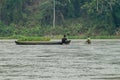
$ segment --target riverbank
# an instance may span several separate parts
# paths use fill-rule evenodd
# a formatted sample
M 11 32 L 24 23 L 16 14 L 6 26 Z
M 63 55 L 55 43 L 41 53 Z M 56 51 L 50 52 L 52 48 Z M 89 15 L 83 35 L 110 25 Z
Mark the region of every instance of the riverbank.
M 97 41 L 120 41 L 120 39 L 91 39 L 92 42 Z M 0 39 L 0 42 L 12 42 L 17 41 L 17 39 Z M 81 42 L 79 41 L 85 42 L 87 40 L 85 39 L 69 39 L 73 42 Z M 61 41 L 61 39 L 52 39 L 49 41 Z
M 90 36 L 91 39 L 120 39 L 120 36 Z M 68 36 L 68 38 L 73 39 L 86 39 L 88 37 L 86 36 Z
M 23 39 L 36 40 L 40 40 L 42 38 L 43 39 L 44 37 L 45 41 L 47 39 L 51 40 L 49 39 L 62 39 L 63 35 L 49 36 L 43 36 L 45 37 L 41 36 L 43 37 L 39 36 L 30 36 L 32 37 L 18 35 L 18 36 L 2 37 L 0 37 L 0 40 L 15 39 L 20 39 L 25 40 Z M 120 36 L 90 36 L 90 38 L 95 40 L 100 39 L 104 39 L 102 40 L 107 39 L 120 39 Z M 82 39 L 80 40 L 84 39 L 87 39 L 87 36 L 67 36 L 68 39 Z

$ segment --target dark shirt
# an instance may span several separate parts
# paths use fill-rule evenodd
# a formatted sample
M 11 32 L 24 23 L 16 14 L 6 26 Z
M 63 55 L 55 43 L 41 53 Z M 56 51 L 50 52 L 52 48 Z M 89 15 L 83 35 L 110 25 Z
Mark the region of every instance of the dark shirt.
M 62 43 L 66 43 L 67 39 L 65 36 L 63 39 L 62 37 Z

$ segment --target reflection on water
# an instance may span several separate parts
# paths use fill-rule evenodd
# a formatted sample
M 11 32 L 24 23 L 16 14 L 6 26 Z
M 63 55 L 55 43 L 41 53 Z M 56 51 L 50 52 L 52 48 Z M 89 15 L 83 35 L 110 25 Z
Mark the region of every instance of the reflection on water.
M 22 45 L 17 45 L 13 42 L 15 41 L 0 41 L 0 80 L 120 80 L 120 42 L 119 40 L 115 41 L 115 40 L 106 41 L 102 41 L 98 40 L 100 41 L 92 41 L 94 42 L 90 45 L 85 44 L 84 41 L 71 41 L 73 42 L 69 45 Z

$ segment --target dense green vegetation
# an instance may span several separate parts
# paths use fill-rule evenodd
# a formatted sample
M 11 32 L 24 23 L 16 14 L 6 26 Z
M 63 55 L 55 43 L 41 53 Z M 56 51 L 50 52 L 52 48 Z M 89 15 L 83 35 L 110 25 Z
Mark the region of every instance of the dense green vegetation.
M 53 27 L 53 7 L 54 0 L 0 0 L 0 35 L 1 37 L 16 36 L 20 35 L 27 36 L 35 36 L 54 35 L 60 35 L 67 34 L 70 36 L 77 36 L 79 35 L 84 36 L 88 35 L 97 36 L 103 36 L 120 35 L 120 0 L 55 0 L 55 15 L 56 13 L 55 19 L 56 19 L 55 23 L 55 27 Z

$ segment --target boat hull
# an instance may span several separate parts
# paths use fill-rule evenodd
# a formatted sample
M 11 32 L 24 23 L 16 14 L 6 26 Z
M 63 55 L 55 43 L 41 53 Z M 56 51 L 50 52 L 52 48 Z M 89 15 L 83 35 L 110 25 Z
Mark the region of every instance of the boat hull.
M 72 41 L 68 40 L 70 41 L 66 41 L 66 43 L 63 43 L 59 41 L 16 41 L 14 42 L 18 45 L 57 45 L 68 44 Z

